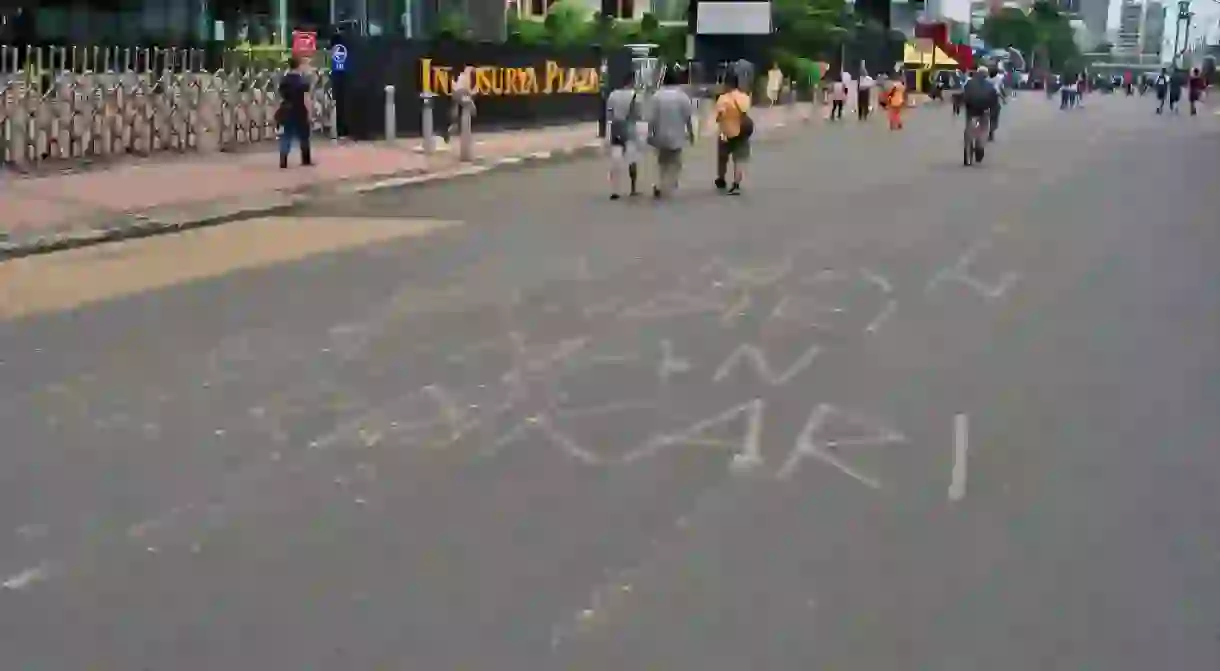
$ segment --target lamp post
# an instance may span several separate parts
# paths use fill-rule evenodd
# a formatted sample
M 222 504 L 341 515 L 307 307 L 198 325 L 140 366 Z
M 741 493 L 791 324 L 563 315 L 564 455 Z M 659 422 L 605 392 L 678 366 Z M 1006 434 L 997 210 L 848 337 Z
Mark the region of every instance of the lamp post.
M 1190 11 L 1191 0 L 1178 0 L 1178 12 L 1175 24 L 1175 37 L 1173 58 L 1170 65 L 1176 70 L 1182 53 L 1180 46 L 1180 41 L 1182 29 L 1182 25 L 1185 21 L 1186 27 L 1186 41 L 1189 41 L 1190 22 L 1194 14 Z

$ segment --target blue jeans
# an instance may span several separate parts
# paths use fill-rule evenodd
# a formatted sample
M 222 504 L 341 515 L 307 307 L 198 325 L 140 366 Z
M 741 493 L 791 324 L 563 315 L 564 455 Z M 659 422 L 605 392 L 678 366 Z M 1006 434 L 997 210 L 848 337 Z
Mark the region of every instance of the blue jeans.
M 307 120 L 289 119 L 283 124 L 282 131 L 279 141 L 280 167 L 287 167 L 287 160 L 292 148 L 294 140 L 299 141 L 302 165 L 311 165 L 310 127 Z

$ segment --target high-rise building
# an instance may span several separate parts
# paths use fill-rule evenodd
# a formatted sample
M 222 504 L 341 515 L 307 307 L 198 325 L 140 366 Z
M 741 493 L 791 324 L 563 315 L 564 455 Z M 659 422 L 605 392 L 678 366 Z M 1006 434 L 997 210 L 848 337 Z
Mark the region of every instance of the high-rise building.
M 1142 50 L 1144 54 L 1160 54 L 1164 37 L 1166 6 L 1158 0 L 1148 0 L 1145 6 L 1144 19 L 1144 28 L 1142 38 Z
M 1110 0 L 1078 0 L 1078 14 L 1084 22 L 1092 43 L 1090 47 L 1105 39 L 1108 21 Z
M 1062 13 L 1075 15 L 1080 13 L 1081 9 L 1081 0 L 1057 0 L 1057 6 Z
M 1119 24 L 1114 46 L 1114 53 L 1133 55 L 1141 53 L 1143 46 L 1141 39 L 1144 15 L 1144 5 L 1138 0 L 1123 0 L 1120 10 Z

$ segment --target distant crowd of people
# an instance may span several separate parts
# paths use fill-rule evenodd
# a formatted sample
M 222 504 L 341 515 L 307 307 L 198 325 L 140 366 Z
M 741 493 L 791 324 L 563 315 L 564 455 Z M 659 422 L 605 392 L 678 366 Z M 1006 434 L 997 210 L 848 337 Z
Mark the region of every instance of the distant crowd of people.
M 886 112 L 889 128 L 893 130 L 900 130 L 904 127 L 903 116 L 907 101 L 906 85 L 902 77 L 874 79 L 867 71 L 863 70 L 854 79 L 850 73 L 844 72 L 838 77 L 831 78 L 826 93 L 830 103 L 829 116 L 830 121 L 842 120 L 847 102 L 854 87 L 857 118 L 861 121 L 868 120 L 874 107 L 874 91 L 877 105 Z

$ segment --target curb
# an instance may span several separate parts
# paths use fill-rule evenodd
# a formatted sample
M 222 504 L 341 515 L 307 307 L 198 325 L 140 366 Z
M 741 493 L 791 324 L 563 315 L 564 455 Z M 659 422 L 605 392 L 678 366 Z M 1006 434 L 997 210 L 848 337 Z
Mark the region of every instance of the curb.
M 372 182 L 358 184 L 339 191 L 348 194 L 364 194 L 439 181 L 445 181 L 482 174 L 490 171 L 513 167 L 555 162 L 593 156 L 600 152 L 602 145 L 600 139 L 579 145 L 552 150 L 539 151 L 519 156 L 507 156 L 483 160 L 449 169 L 397 176 Z
M 287 194 L 287 200 L 273 204 L 234 209 L 213 215 L 199 216 L 184 221 L 162 221 L 139 213 L 128 215 L 130 219 L 120 224 L 104 228 L 70 231 L 50 236 L 41 236 L 17 242 L 7 241 L 0 236 L 0 263 L 21 258 L 110 243 L 176 233 L 199 228 L 203 228 L 286 211 L 298 205 L 306 199 L 299 194 Z

